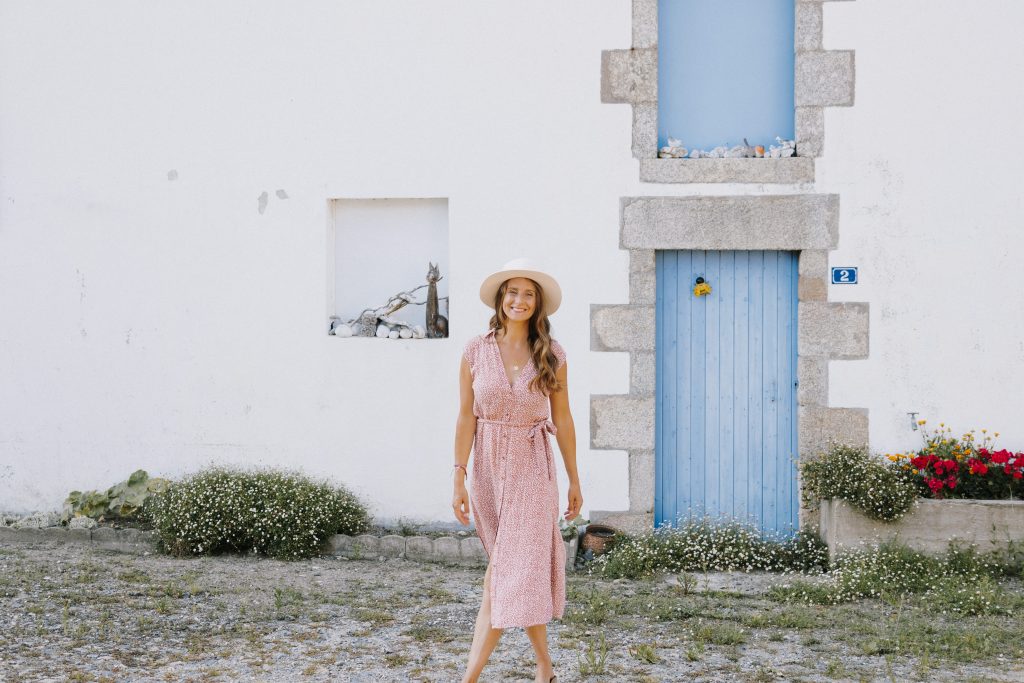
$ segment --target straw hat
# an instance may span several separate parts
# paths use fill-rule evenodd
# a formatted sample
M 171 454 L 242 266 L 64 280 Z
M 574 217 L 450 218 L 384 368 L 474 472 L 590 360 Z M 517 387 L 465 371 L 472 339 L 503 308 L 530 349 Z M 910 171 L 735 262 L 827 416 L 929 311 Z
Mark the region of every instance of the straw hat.
M 542 288 L 545 312 L 550 316 L 559 308 L 561 301 L 561 289 L 555 278 L 543 270 L 532 259 L 518 258 L 507 262 L 501 269 L 486 277 L 480 286 L 480 298 L 489 308 L 493 308 L 495 296 L 501 284 L 506 280 L 517 277 L 524 277 L 533 280 Z

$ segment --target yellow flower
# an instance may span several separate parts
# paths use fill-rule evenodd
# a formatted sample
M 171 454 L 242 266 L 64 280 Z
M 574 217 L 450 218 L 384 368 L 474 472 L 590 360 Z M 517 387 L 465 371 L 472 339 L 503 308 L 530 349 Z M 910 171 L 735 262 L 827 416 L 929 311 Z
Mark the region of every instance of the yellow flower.
M 987 429 L 982 429 L 981 432 L 983 433 L 987 433 Z
M 899 458 L 895 455 L 887 455 L 888 459 L 892 462 L 896 462 Z
M 915 468 L 915 469 L 912 470 L 912 473 L 916 475 L 919 474 L 919 470 Z
M 994 434 L 995 437 L 998 437 L 1000 433 L 996 432 Z
M 921 419 L 923 420 L 918 420 L 918 425 L 922 425 L 926 424 L 926 420 Z
M 941 422 L 939 424 L 940 427 L 943 427 L 945 423 Z

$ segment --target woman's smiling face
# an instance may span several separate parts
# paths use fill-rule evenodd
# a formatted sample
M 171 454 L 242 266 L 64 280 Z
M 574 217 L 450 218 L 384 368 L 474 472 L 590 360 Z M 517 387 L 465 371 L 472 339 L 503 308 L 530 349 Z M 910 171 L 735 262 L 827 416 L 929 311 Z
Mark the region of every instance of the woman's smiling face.
M 518 277 L 507 281 L 505 294 L 502 301 L 503 312 L 508 319 L 515 321 L 529 321 L 537 306 L 538 297 L 536 284 L 528 278 Z

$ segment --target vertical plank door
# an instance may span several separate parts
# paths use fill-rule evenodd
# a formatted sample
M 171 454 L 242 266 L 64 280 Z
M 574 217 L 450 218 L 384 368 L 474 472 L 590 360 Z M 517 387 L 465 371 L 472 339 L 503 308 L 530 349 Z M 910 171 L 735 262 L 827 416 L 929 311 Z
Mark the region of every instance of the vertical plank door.
M 710 515 L 752 523 L 764 531 L 787 536 L 796 530 L 798 506 L 795 463 L 797 448 L 796 400 L 797 328 L 797 251 L 661 251 L 656 253 L 656 462 L 655 525 L 677 524 L 682 517 Z M 692 292 L 698 275 L 711 285 L 713 293 L 698 297 Z

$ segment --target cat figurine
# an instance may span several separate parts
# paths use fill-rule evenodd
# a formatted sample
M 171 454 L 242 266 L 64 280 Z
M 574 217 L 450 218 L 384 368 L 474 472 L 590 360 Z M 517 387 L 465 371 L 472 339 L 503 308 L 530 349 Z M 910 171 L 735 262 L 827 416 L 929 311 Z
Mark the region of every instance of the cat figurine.
M 427 276 L 428 290 L 426 306 L 426 338 L 446 338 L 448 334 L 448 319 L 439 313 L 439 303 L 436 284 L 441 278 L 438 265 L 428 262 L 428 272 Z

